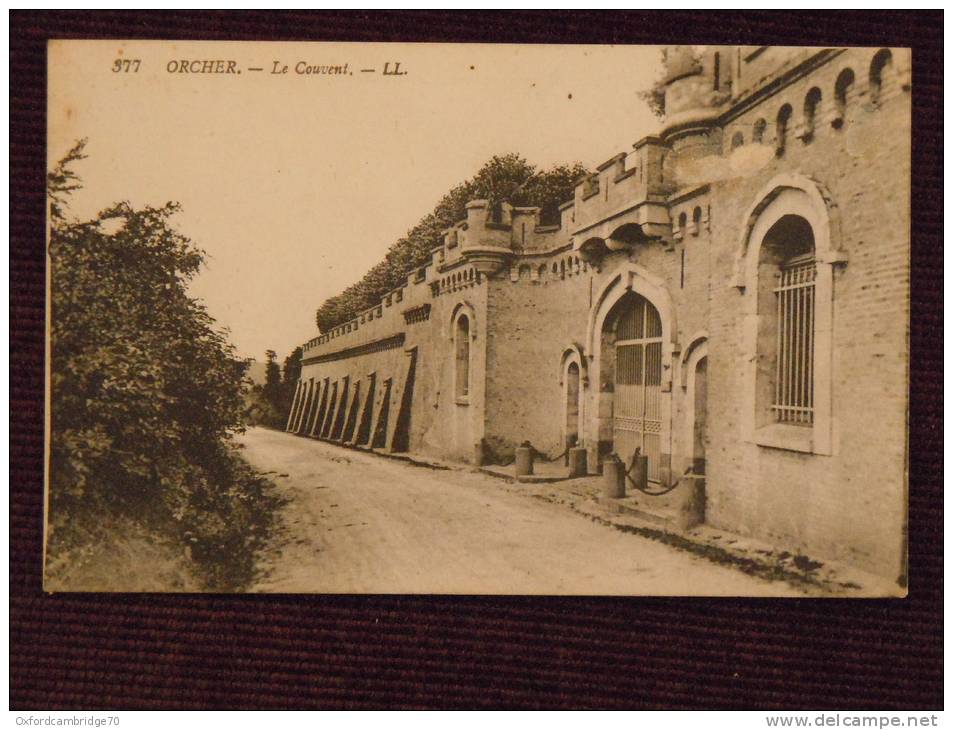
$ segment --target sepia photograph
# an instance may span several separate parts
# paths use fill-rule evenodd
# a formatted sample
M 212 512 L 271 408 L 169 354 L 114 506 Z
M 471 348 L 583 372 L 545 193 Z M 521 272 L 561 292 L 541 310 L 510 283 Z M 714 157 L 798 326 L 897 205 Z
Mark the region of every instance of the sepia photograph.
M 50 40 L 47 49 L 47 365 L 44 590 L 49 592 L 903 598 L 918 578 L 907 570 L 911 281 L 911 50 L 897 47 L 88 40 Z

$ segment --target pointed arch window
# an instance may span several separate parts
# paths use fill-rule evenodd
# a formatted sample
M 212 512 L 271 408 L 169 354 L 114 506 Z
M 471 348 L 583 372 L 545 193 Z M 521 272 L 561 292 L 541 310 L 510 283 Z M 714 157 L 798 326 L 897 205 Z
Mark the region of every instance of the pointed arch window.
M 458 400 L 467 401 L 470 393 L 470 317 L 465 313 L 459 315 L 454 325 L 455 365 L 455 395 Z
M 749 212 L 747 232 L 743 236 L 738 263 L 742 268 L 735 284 L 743 290 L 745 324 L 742 348 L 744 391 L 741 425 L 743 439 L 761 446 L 830 456 L 833 452 L 834 360 L 833 356 L 834 312 L 834 269 L 847 263 L 846 253 L 839 247 L 839 238 L 833 238 L 825 192 L 808 179 L 796 175 L 782 174 L 766 186 Z

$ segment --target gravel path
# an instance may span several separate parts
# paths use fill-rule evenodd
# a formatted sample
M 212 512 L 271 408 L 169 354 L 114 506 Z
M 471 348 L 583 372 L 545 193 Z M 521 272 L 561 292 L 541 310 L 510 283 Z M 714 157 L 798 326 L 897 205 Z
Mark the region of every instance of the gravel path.
M 261 561 L 262 577 L 252 591 L 298 593 L 378 593 L 748 595 L 800 595 L 782 582 L 768 582 L 645 538 L 595 523 L 569 509 L 519 493 L 519 488 L 479 473 L 434 470 L 258 427 L 241 437 L 246 458 L 260 470 L 268 472 L 288 502 L 282 511 L 282 528 Z

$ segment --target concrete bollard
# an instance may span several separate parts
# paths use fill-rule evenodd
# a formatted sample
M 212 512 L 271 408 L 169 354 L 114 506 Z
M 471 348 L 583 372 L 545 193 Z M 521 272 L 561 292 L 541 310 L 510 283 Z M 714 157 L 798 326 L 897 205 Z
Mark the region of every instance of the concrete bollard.
M 533 475 L 533 468 L 534 450 L 530 445 L 525 445 L 516 448 L 515 453 L 515 472 L 517 476 Z
M 613 454 L 606 459 L 603 463 L 603 495 L 608 498 L 621 498 L 625 496 L 625 469 L 624 465 L 618 457 Z
M 586 476 L 588 471 L 587 462 L 587 449 L 580 447 L 569 448 L 568 455 L 569 474 L 570 478 L 574 478 Z
M 482 439 L 474 444 L 473 460 L 474 466 L 482 466 L 486 463 L 485 448 L 485 443 Z

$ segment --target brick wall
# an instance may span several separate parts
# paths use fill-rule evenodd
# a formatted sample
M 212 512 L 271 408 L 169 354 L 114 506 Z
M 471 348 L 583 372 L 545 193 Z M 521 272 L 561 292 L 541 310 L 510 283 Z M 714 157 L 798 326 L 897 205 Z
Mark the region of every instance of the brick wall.
M 495 454 L 504 458 L 512 454 L 512 449 L 524 440 L 530 440 L 537 449 L 554 457 L 563 450 L 563 394 L 560 368 L 563 351 L 584 339 L 592 278 L 595 273 L 576 256 L 567 254 L 548 260 L 535 261 L 515 282 L 509 277 L 497 277 L 490 282 L 487 302 L 489 327 L 487 347 L 486 439 Z
M 758 118 L 772 120 L 781 104 L 791 103 L 797 122 L 808 89 L 817 86 L 824 94 L 814 137 L 808 144 L 790 137 L 783 157 L 767 156 L 761 170 L 712 183 L 712 267 L 709 384 L 708 519 L 716 525 L 777 540 L 780 544 L 838 558 L 895 576 L 899 571 L 904 516 L 909 294 L 909 97 L 896 86 L 886 89 L 879 107 L 871 107 L 866 93 L 867 72 L 874 49 L 849 51 L 738 118 L 729 128 L 749 132 Z M 741 383 L 739 292 L 729 285 L 744 212 L 752 205 L 759 190 L 775 175 L 793 170 L 825 185 L 839 214 L 841 246 L 849 256 L 846 265 L 835 267 L 834 294 L 833 377 L 834 455 L 806 455 L 758 446 L 743 442 L 738 411 Z M 848 100 L 848 118 L 841 129 L 830 126 L 835 110 L 832 98 L 836 77 L 845 67 L 853 67 L 857 80 Z M 764 142 L 773 145 L 771 125 Z
M 301 379 L 306 383 L 313 379 L 338 383 L 348 376 L 352 394 L 355 382 L 362 381 L 363 397 L 367 396 L 372 374 L 375 385 L 375 420 L 380 413 L 385 381 L 391 380 L 388 408 L 388 435 L 383 448 L 393 448 L 393 434 L 408 383 L 407 376 L 410 352 L 416 353 L 409 413 L 406 450 L 468 461 L 473 457 L 473 445 L 482 437 L 483 411 L 483 391 L 486 369 L 483 359 L 486 322 L 486 279 L 476 274 L 463 276 L 462 269 L 446 277 L 452 279 L 435 295 L 431 284 L 445 278 L 432 274 L 421 282 L 410 281 L 401 291 L 400 302 L 392 295 L 389 305 L 384 302 L 373 319 L 358 323 L 357 329 L 344 332 L 305 351 Z M 459 305 L 471 311 L 471 392 L 468 404 L 460 404 L 455 397 L 453 378 L 453 339 L 450 320 Z M 346 356 L 352 349 L 388 339 L 397 335 L 403 335 L 401 346 L 376 352 Z M 317 358 L 323 361 L 309 363 L 309 358 Z
M 707 520 L 714 525 L 776 542 L 790 551 L 843 560 L 895 578 L 901 571 L 905 492 L 909 304 L 910 106 L 903 73 L 888 74 L 876 104 L 871 97 L 867 74 L 876 49 L 855 49 L 823 56 L 807 75 L 786 77 L 786 86 L 763 79 L 750 86 L 722 129 L 699 128 L 699 145 L 684 131 L 668 152 L 656 137 L 629 160 L 619 156 L 600 168 L 600 195 L 584 198 L 585 184 L 576 190 L 576 207 L 563 210 L 563 227 L 525 245 L 522 224 L 510 263 L 490 276 L 468 274 L 466 248 L 514 240 L 515 232 L 481 228 L 483 208 L 476 204 L 448 238 L 453 246 L 435 254 L 434 264 L 391 297 L 365 322 L 361 320 L 305 352 L 306 359 L 402 333 L 402 347 L 305 365 L 301 377 L 360 380 L 376 372 L 379 399 L 382 380 L 392 378 L 389 409 L 393 419 L 403 399 L 409 351 L 417 353 L 406 449 L 469 461 L 482 438 L 494 457 L 506 458 L 523 439 L 553 457 L 565 448 L 564 353 L 581 350 L 583 370 L 590 369 L 583 396 L 582 435 L 591 443 L 598 435 L 601 373 L 591 371 L 590 314 L 602 291 L 626 271 L 645 271 L 671 306 L 671 329 L 665 438 L 661 448 L 677 474 L 692 463 L 694 440 L 690 421 L 695 402 L 682 368 L 692 346 L 707 339 Z M 833 264 L 832 399 L 832 453 L 807 453 L 753 443 L 748 431 L 744 292 L 738 287 L 738 262 L 749 214 L 771 181 L 782 175 L 814 180 L 824 193 L 835 239 L 847 262 Z M 589 263 L 569 234 L 573 226 L 608 236 L 612 226 L 597 227 L 626 211 L 627 194 L 667 205 L 672 227 L 661 239 L 608 248 Z M 465 403 L 454 393 L 453 317 L 462 305 L 471 317 L 471 388 Z M 834 98 L 837 79 L 846 67 L 855 73 L 844 111 Z M 776 155 L 778 110 L 787 103 L 792 109 L 782 156 Z M 813 87 L 822 92 L 811 135 L 806 133 L 805 100 Z M 894 68 L 909 68 L 907 52 L 895 50 Z M 426 305 L 428 317 L 405 317 L 406 310 Z M 752 141 L 760 119 L 765 121 L 762 143 Z

